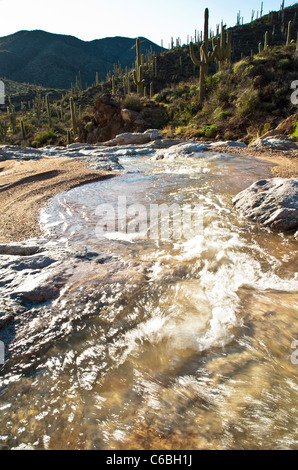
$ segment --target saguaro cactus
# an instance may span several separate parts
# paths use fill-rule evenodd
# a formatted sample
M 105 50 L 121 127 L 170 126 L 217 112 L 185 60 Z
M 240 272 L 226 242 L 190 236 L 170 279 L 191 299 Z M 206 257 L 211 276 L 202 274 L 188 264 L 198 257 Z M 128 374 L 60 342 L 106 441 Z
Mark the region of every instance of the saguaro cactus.
M 46 108 L 47 112 L 48 120 L 49 127 L 51 127 L 51 111 L 49 99 L 49 95 L 46 95 Z
M 143 75 L 143 70 L 142 59 L 140 49 L 140 42 L 138 37 L 136 40 L 136 59 L 135 70 L 133 70 L 133 78 L 134 82 L 137 87 L 137 93 L 139 96 L 143 96 L 143 86 L 144 82 Z
M 231 30 L 226 31 L 226 27 L 222 22 L 221 27 L 221 32 L 219 42 L 217 42 L 215 57 L 219 64 L 219 70 L 221 70 L 224 63 L 229 63 L 231 59 L 231 37 L 232 35 Z
M 70 107 L 71 117 L 72 127 L 74 135 L 78 134 L 77 133 L 77 120 L 75 106 L 73 97 L 70 97 Z
M 264 37 L 264 50 L 265 50 L 267 49 L 269 45 L 268 36 L 268 31 L 266 31 Z
M 292 22 L 291 19 L 288 23 L 287 37 L 286 46 L 289 46 L 291 42 L 291 34 L 292 26 Z
M 191 41 L 190 46 L 190 56 L 192 61 L 195 65 L 200 67 L 200 82 L 199 80 L 200 90 L 199 101 L 201 105 L 204 100 L 206 92 L 206 86 L 205 81 L 208 71 L 209 66 L 215 59 L 217 51 L 217 46 L 214 45 L 213 52 L 208 52 L 208 35 L 209 11 L 207 7 L 205 10 L 204 33 L 204 40 L 201 46 L 200 51 L 200 60 L 195 56 L 194 47 L 193 43 Z
M 15 106 L 12 104 L 11 100 L 10 96 L 8 99 L 9 103 L 9 105 L 7 108 L 8 118 L 9 116 L 12 132 L 13 134 L 15 131 L 16 123 L 16 119 Z

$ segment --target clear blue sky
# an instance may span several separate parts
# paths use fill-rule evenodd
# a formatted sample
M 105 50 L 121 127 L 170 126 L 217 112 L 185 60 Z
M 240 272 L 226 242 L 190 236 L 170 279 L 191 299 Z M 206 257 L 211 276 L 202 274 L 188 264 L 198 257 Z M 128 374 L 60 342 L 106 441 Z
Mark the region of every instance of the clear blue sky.
M 235 25 L 238 11 L 240 10 L 245 22 L 250 21 L 252 9 L 259 12 L 261 5 L 261 0 L 253 0 L 244 4 L 235 0 L 211 0 L 207 1 L 189 0 L 55 0 L 49 1 L 35 0 L 0 0 L 1 18 L 0 37 L 22 30 L 40 29 L 54 33 L 72 35 L 84 40 L 91 40 L 105 37 L 118 36 L 134 37 L 143 36 L 160 45 L 162 39 L 165 48 L 169 45 L 172 35 L 174 40 L 179 37 L 186 43 L 187 35 L 193 36 L 195 30 L 203 29 L 204 8 L 209 7 L 210 19 L 210 27 L 215 29 L 217 24 L 222 20 L 229 26 Z M 264 0 L 264 14 L 280 8 L 281 0 Z M 294 5 L 295 1 L 285 1 L 285 6 Z

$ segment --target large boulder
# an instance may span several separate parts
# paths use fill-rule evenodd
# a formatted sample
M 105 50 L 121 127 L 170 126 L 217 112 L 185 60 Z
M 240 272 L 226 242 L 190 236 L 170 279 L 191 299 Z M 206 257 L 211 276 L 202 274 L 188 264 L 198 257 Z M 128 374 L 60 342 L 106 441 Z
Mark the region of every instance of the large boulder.
M 285 135 L 277 135 L 265 138 L 263 137 L 256 140 L 249 145 L 249 147 L 254 148 L 260 150 L 287 150 L 294 149 L 298 150 L 298 145 L 295 139 L 293 139 Z
M 265 226 L 281 231 L 290 231 L 298 230 L 298 178 L 274 178 L 267 180 L 260 180 L 241 192 L 233 199 L 233 203 L 236 209 L 246 217 L 252 221 L 260 223 Z
M 124 145 L 139 144 L 137 145 L 145 144 L 151 141 L 151 139 L 150 134 L 140 133 L 124 133 L 116 136 L 117 144 L 120 145 Z

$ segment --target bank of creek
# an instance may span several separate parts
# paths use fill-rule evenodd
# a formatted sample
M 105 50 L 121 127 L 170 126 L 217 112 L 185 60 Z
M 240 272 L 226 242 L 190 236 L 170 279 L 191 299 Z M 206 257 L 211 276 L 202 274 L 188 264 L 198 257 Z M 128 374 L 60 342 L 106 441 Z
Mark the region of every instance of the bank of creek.
M 71 189 L 54 196 L 41 211 L 40 222 L 43 236 L 26 242 L 23 253 L 1 254 L 1 322 L 0 339 L 5 343 L 6 361 L 0 370 L 1 449 L 297 449 L 297 371 L 292 344 L 298 337 L 297 308 L 298 300 L 297 243 L 293 235 L 275 232 L 245 219 L 233 207 L 232 198 L 255 181 L 271 176 L 272 163 L 242 155 L 214 151 L 189 153 L 173 159 L 160 158 L 161 152 L 152 148 L 146 152 L 118 151 L 119 168 L 114 177 Z M 179 207 L 188 211 L 193 207 L 200 221 L 196 232 L 190 231 L 191 218 L 186 218 L 181 236 L 150 237 L 150 208 L 153 204 Z M 108 226 L 115 219 L 115 227 L 100 237 L 98 228 L 102 219 L 102 204 L 109 204 Z M 119 200 L 127 204 L 126 219 L 118 210 Z M 117 230 L 118 217 L 130 230 Z M 128 209 L 138 203 L 139 214 Z M 142 231 L 133 230 L 134 222 Z

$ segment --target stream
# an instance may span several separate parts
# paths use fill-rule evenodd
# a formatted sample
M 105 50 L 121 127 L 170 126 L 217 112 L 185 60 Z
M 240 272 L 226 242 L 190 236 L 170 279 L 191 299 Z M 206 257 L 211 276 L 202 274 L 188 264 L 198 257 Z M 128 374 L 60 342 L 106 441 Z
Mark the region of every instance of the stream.
M 98 273 L 81 273 L 83 281 L 76 286 L 68 286 L 58 299 L 38 308 L 38 316 L 43 312 L 49 324 L 59 318 L 60 335 L 36 334 L 32 324 L 38 320 L 30 317 L 24 337 L 41 350 L 35 363 L 28 354 L 22 361 L 32 365 L 27 369 L 15 367 L 0 378 L 1 442 L 4 448 L 59 449 L 298 449 L 297 411 L 298 367 L 293 343 L 298 340 L 297 308 L 298 304 L 297 243 L 293 236 L 276 233 L 245 220 L 233 209 L 232 197 L 258 179 L 271 176 L 271 163 L 249 157 L 206 152 L 187 158 L 155 161 L 145 156 L 127 156 L 118 158 L 124 170 L 114 178 L 82 186 L 55 196 L 41 213 L 40 221 L 46 239 L 70 246 L 85 247 L 92 253 L 104 253 L 110 257 Z M 162 218 L 152 221 L 152 205 L 156 208 L 175 206 L 178 219 L 187 214 L 175 234 L 170 223 L 161 237 Z

